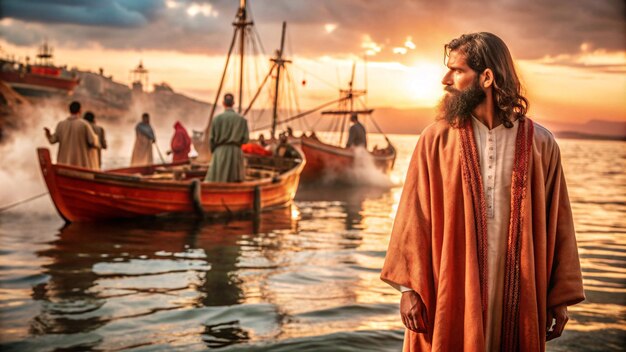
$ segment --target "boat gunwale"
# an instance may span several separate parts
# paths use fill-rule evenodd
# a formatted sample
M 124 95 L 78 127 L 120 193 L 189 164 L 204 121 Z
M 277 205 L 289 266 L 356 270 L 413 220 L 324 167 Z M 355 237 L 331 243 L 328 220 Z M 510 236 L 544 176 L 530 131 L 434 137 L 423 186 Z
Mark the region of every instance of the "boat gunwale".
M 55 174 L 67 177 L 88 180 L 93 182 L 137 187 L 148 188 L 159 188 L 164 187 L 169 188 L 173 187 L 188 188 L 194 180 L 175 180 L 153 179 L 145 178 L 141 176 L 120 172 L 118 171 L 132 168 L 124 168 L 98 171 L 75 166 L 53 163 L 50 161 L 51 167 Z M 265 186 L 283 182 L 291 176 L 304 168 L 306 160 L 301 152 L 301 161 L 295 166 L 287 170 L 272 177 L 265 177 L 252 181 L 247 181 L 235 183 L 219 182 L 209 182 L 201 181 L 202 188 L 203 192 L 215 188 L 219 188 L 224 191 L 235 192 L 244 190 L 248 190 L 257 186 Z M 161 164 L 137 166 L 137 168 L 146 167 L 156 167 L 184 165 L 184 163 L 172 163 L 168 164 Z M 38 148 L 38 150 L 43 149 L 50 151 L 48 148 Z M 82 177 L 81 178 L 80 174 L 88 175 Z
M 343 157 L 350 158 L 354 158 L 355 156 L 353 151 L 349 149 L 326 143 L 322 142 L 323 141 L 307 138 L 299 138 L 300 142 L 302 145 L 310 148 L 317 149 Z M 396 158 L 396 151 L 392 144 L 393 153 L 385 155 L 375 155 L 370 151 L 366 149 L 366 150 L 370 156 L 379 161 L 383 161 L 392 160 Z

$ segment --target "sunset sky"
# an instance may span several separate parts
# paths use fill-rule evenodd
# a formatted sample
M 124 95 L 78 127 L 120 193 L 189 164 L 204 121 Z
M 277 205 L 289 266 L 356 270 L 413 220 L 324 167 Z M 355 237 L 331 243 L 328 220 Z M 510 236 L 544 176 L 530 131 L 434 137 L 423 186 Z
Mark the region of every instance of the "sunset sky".
M 294 61 L 289 70 L 302 108 L 312 107 L 336 97 L 338 87 L 347 85 L 353 61 L 357 61 L 357 88 L 365 88 L 363 57 L 367 57 L 368 105 L 375 107 L 420 108 L 435 106 L 442 93 L 441 78 L 445 72 L 442 57 L 444 44 L 462 33 L 488 31 L 499 35 L 509 46 L 520 72 L 531 103 L 530 115 L 549 115 L 549 120 L 582 122 L 592 119 L 626 121 L 626 10 L 624 0 L 560 0 L 556 1 L 470 0 L 395 0 L 249 0 L 249 7 L 265 53 L 269 56 L 279 46 L 281 21 L 289 23 L 285 54 Z M 84 0 L 72 1 L 3 0 L 0 4 L 0 44 L 2 56 L 33 57 L 39 44 L 45 39 L 55 47 L 55 63 L 95 71 L 101 67 L 118 82 L 129 83 L 129 72 L 141 59 L 150 73 L 150 83 L 167 82 L 177 91 L 207 101 L 213 101 L 233 31 L 232 24 L 239 4 L 238 0 L 191 1 L 179 0 Z M 260 67 L 263 75 L 268 64 L 266 56 L 250 60 L 247 65 Z M 231 89 L 233 78 L 225 89 Z

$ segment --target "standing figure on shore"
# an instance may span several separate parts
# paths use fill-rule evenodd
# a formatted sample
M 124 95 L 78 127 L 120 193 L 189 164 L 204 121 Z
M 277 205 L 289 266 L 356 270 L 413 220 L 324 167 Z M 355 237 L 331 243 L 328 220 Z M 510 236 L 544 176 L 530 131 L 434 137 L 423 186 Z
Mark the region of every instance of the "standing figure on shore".
M 57 124 L 54 134 L 46 126 L 44 129 L 46 137 L 51 144 L 59 143 L 59 147 L 57 157 L 57 163 L 97 170 L 99 166 L 97 162 L 97 156 L 93 157 L 92 151 L 96 151 L 100 147 L 97 136 L 89 124 L 80 117 L 81 106 L 79 102 L 75 101 L 69 105 L 70 116 Z
M 136 133 L 136 137 L 131 160 L 131 166 L 148 165 L 153 164 L 153 155 L 152 144 L 155 143 L 155 135 L 151 125 L 150 124 L 150 117 L 148 113 L 142 113 L 142 121 L 137 124 L 135 129 Z
M 404 351 L 545 351 L 545 342 L 560 336 L 568 319 L 567 307 L 585 300 L 571 209 L 558 145 L 550 132 L 526 117 L 528 101 L 521 93 L 521 86 L 508 47 L 498 36 L 484 32 L 463 35 L 445 45 L 445 58 L 448 71 L 443 78 L 446 94 L 440 106 L 440 119 L 422 132 L 412 158 L 394 224 L 381 278 L 402 292 L 400 303 L 401 319 L 406 327 Z
M 359 122 L 357 113 L 352 113 L 350 119 L 352 125 L 349 130 L 349 134 L 347 143 L 345 148 L 364 146 L 362 147 L 367 148 L 367 139 L 366 130 L 364 126 Z
M 96 124 L 96 119 L 94 113 L 88 110 L 84 115 L 84 119 L 89 123 L 92 128 L 94 132 L 98 137 L 100 148 L 96 148 L 97 154 L 97 165 L 98 165 L 97 169 L 102 169 L 102 149 L 107 149 L 107 145 L 106 140 L 104 128 Z
M 181 123 L 178 120 L 174 125 L 174 129 L 175 131 L 170 144 L 171 149 L 167 152 L 173 154 L 173 162 L 185 161 L 189 160 L 189 154 L 191 150 L 191 139 L 189 136 L 187 131 Z
M 249 141 L 249 132 L 246 118 L 233 111 L 234 101 L 234 96 L 230 93 L 226 93 L 223 98 L 223 104 L 225 111 L 214 119 L 211 125 L 210 132 L 210 148 L 212 153 L 212 157 L 205 181 L 212 182 L 240 182 L 244 181 L 245 174 L 244 165 L 244 158 L 241 146 Z

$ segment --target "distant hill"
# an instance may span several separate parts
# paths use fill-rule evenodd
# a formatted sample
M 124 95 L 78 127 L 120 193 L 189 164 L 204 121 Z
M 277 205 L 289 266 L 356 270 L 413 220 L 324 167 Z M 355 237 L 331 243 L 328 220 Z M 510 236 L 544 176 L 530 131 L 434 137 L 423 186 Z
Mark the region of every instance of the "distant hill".
M 561 136 L 564 138 L 576 138 L 578 137 L 573 137 L 576 132 L 580 135 L 593 136 L 593 139 L 611 137 L 614 139 L 618 139 L 626 137 L 626 122 L 608 121 L 596 119 L 592 119 L 584 123 L 569 123 L 557 122 L 546 120 L 539 120 L 538 122 L 556 134 Z
M 575 139 L 579 139 L 602 140 L 626 141 L 626 135 L 619 136 L 615 135 L 601 135 L 584 133 L 580 132 L 568 131 L 559 131 L 554 134 L 560 138 Z
M 175 91 L 165 83 L 155 85 L 152 92 L 134 91 L 129 87 L 114 81 L 110 78 L 96 73 L 78 71 L 81 82 L 71 98 L 81 101 L 85 106 L 84 110 L 91 110 L 102 118 L 110 120 L 122 119 L 127 120 L 139 120 L 140 115 L 144 112 L 149 112 L 155 122 L 166 121 L 173 123 L 178 119 L 185 124 L 199 125 L 206 125 L 204 120 L 208 117 L 212 104 L 188 97 Z

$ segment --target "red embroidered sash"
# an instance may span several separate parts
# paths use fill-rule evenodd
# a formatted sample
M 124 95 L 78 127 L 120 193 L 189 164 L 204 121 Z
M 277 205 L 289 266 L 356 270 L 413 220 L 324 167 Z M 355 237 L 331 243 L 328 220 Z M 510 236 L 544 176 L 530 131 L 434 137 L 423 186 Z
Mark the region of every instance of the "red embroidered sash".
M 522 222 L 522 206 L 527 187 L 529 166 L 534 129 L 532 121 L 526 117 L 519 120 L 512 174 L 510 223 L 506 249 L 501 343 L 501 351 L 517 351 L 519 347 L 519 309 L 521 240 Z M 487 227 L 485 199 L 477 149 L 470 121 L 465 126 L 459 129 L 461 146 L 462 175 L 470 187 L 476 222 L 476 237 L 483 320 L 483 329 L 486 329 L 487 320 L 488 298 L 487 233 Z

